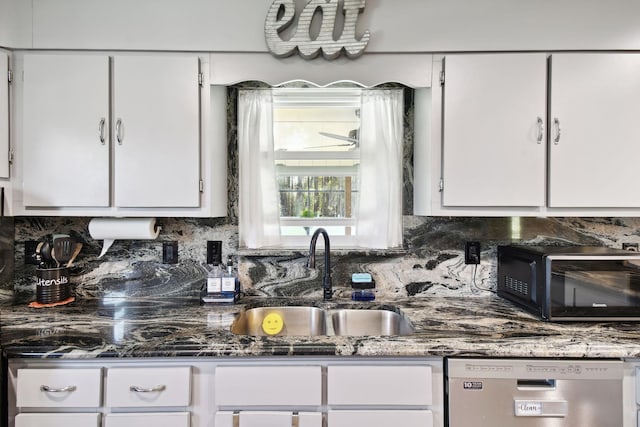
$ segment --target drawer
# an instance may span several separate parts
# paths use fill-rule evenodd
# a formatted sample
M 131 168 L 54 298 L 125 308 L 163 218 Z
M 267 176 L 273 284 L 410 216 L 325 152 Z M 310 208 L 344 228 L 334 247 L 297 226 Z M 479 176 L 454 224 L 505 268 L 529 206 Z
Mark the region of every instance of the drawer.
M 399 426 L 404 427 L 433 427 L 433 415 L 431 411 L 427 410 L 375 410 L 370 411 L 329 411 L 328 416 L 328 425 L 332 427 L 352 427 L 356 426 L 379 427 Z
M 57 414 L 39 413 L 37 414 L 20 414 L 15 417 L 15 427 L 93 427 L 98 427 L 100 422 L 100 414 L 96 413 L 86 414 Z
M 182 412 L 180 413 L 149 413 L 127 414 L 109 414 L 105 416 L 104 427 L 138 427 L 148 425 L 146 426 L 161 427 L 190 427 L 190 414 L 186 412 Z
M 246 367 L 234 366 L 222 366 L 215 369 L 215 400 L 217 405 L 223 407 L 256 406 L 282 405 L 287 406 L 319 406 L 322 402 L 322 372 L 320 366 L 250 366 Z
M 292 412 L 251 411 L 242 411 L 236 414 L 229 412 L 222 411 L 215 414 L 215 427 L 232 427 L 236 426 L 243 427 L 289 427 L 296 425 L 299 427 L 322 427 L 322 414 L 311 412 L 299 412 L 296 421 Z M 234 423 L 234 417 L 238 420 Z
M 23 408 L 30 407 L 67 407 L 82 408 L 97 407 L 101 406 L 102 372 L 101 368 L 92 368 L 90 369 L 19 369 L 17 373 L 17 390 L 16 405 Z
M 181 407 L 190 405 L 191 387 L 191 367 L 170 367 L 166 368 L 111 368 L 107 370 L 106 387 L 106 406 L 111 407 Z
M 431 367 L 426 365 L 418 365 L 416 366 L 329 366 L 327 371 L 328 379 L 328 405 L 432 405 L 432 374 Z

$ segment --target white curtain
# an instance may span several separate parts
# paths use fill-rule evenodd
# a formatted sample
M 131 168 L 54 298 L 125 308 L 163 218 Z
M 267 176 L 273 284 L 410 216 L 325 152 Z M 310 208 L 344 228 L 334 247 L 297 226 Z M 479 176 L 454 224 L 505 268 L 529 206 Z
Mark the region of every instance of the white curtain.
M 391 90 L 366 90 L 362 92 L 360 141 L 360 193 L 356 227 L 358 246 L 368 248 L 389 248 L 401 246 L 402 240 L 402 170 L 403 148 L 403 102 L 402 89 Z
M 280 244 L 280 216 L 274 158 L 273 123 L 273 99 L 271 90 L 240 90 L 239 94 L 238 111 L 239 189 L 239 233 L 240 245 L 249 248 L 256 248 Z

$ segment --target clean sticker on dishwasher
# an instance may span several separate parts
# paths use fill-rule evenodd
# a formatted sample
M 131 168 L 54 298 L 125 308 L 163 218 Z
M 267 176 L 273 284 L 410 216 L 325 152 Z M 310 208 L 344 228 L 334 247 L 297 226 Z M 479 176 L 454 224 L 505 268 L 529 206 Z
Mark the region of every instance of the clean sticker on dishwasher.
M 483 383 L 479 381 L 464 381 L 463 384 L 463 389 L 468 390 L 482 390 L 483 388 Z

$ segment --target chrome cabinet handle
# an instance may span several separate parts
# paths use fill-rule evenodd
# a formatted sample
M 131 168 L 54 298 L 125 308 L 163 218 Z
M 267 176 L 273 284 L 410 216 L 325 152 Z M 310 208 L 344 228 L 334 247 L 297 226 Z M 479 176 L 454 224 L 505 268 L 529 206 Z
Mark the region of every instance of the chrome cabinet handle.
M 161 392 L 167 389 L 165 385 L 157 385 L 157 386 L 150 388 L 146 388 L 135 386 L 130 386 L 130 391 L 135 392 L 142 393 Z
M 120 118 L 118 118 L 116 124 L 116 138 L 119 145 L 122 145 L 123 141 L 122 126 L 122 119 Z
M 105 127 L 106 119 L 102 117 L 99 123 L 99 139 L 102 145 L 105 145 Z
M 556 137 L 555 135 L 554 141 L 555 145 L 558 145 L 560 140 L 561 134 L 561 130 L 560 123 L 558 118 L 554 118 L 554 124 L 556 132 Z
M 75 386 L 68 386 L 61 388 L 53 388 L 46 385 L 40 385 L 40 390 L 44 392 L 57 393 L 72 392 L 76 391 L 77 387 Z
M 544 126 L 543 121 L 541 117 L 537 117 L 537 125 L 538 129 L 537 142 L 539 144 L 541 144 L 543 140 L 544 132 Z

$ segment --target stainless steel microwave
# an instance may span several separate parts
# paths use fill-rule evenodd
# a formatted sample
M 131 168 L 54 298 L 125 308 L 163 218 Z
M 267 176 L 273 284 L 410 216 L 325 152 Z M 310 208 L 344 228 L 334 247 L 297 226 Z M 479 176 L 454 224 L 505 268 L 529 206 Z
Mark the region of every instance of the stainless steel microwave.
M 570 247 L 514 246 L 498 246 L 498 279 L 497 294 L 547 321 L 640 321 L 640 253 L 601 247 L 588 247 L 584 246 Z

